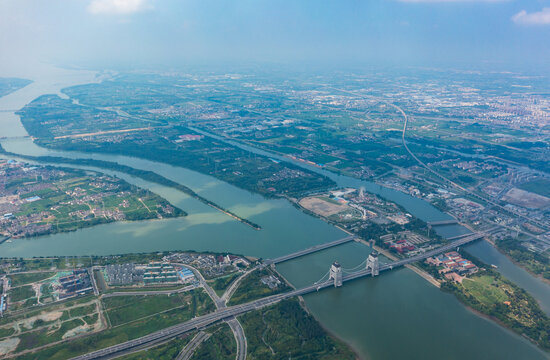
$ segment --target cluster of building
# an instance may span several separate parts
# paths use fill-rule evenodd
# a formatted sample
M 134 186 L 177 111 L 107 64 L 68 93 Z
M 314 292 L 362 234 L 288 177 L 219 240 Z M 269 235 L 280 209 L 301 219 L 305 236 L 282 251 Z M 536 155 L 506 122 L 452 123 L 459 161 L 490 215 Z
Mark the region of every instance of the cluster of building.
M 60 277 L 54 285 L 54 291 L 57 293 L 60 300 L 68 298 L 86 294 L 92 292 L 93 290 L 92 282 L 89 273 L 86 269 L 78 269 L 73 271 L 68 275 Z
M 176 266 L 161 262 L 152 262 L 146 265 L 138 265 L 130 263 L 126 264 L 118 264 L 108 265 L 104 267 L 104 275 L 108 284 L 117 286 L 124 285 L 142 284 L 177 283 L 181 282 L 185 283 L 193 281 L 195 277 L 194 273 L 186 267 L 182 266 Z
M 281 283 L 281 282 L 278 278 L 273 275 L 262 276 L 261 281 L 262 283 L 267 286 L 272 290 L 278 287 Z
M 410 256 L 418 254 L 433 248 L 433 245 L 429 244 L 430 239 L 426 237 L 407 230 L 396 233 L 397 234 L 391 233 L 380 236 L 380 240 L 384 243 L 384 245 L 392 251 Z
M 104 268 L 104 274 L 108 284 L 111 285 L 129 285 L 134 283 L 143 282 L 144 269 L 136 269 L 136 265 L 131 263 L 129 264 L 120 264 L 106 265 Z
M 164 257 L 163 261 L 167 262 L 188 264 L 200 270 L 203 275 L 208 278 L 213 278 L 221 276 L 234 271 L 239 267 L 248 267 L 251 263 L 243 257 L 231 255 L 215 255 L 209 254 L 189 253 L 175 253 Z
M 461 282 L 464 276 L 474 273 L 478 271 L 478 267 L 470 261 L 463 258 L 457 251 L 453 251 L 430 258 L 426 259 L 426 263 L 439 267 L 441 267 L 438 271 L 439 273 L 444 275 L 447 279 L 459 282 Z

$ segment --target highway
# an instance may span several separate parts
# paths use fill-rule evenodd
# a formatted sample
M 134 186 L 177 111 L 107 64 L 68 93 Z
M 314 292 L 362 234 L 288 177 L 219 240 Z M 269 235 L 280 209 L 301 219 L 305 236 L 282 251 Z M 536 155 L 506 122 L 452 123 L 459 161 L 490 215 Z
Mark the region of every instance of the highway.
M 258 267 L 253 267 L 252 269 L 248 270 L 238 277 L 236 280 L 232 282 L 230 286 L 224 293 L 221 297 L 221 298 L 224 302 L 226 304 L 232 296 L 235 291 L 242 280 L 252 272 L 258 269 Z
M 247 352 L 247 342 L 245 334 L 243 329 L 240 323 L 236 318 L 231 318 L 233 319 L 227 320 L 227 323 L 230 327 L 235 337 L 237 344 L 237 353 L 236 360 L 245 360 Z
M 210 336 L 211 335 L 203 331 L 201 331 L 186 345 L 178 355 L 175 360 L 188 360 L 193 356 L 194 352 L 203 341 L 207 340 Z
M 103 298 L 122 296 L 137 296 L 160 295 L 169 295 L 189 291 L 198 287 L 194 285 L 189 285 L 179 289 L 169 290 L 162 290 L 140 291 L 124 291 L 109 293 L 102 295 L 102 299 Z
M 355 237 L 349 236 L 344 238 L 330 242 L 313 246 L 309 248 L 305 249 L 273 259 L 268 259 L 262 262 L 267 265 L 276 264 L 310 254 L 319 251 L 342 244 L 353 241 Z
M 285 293 L 270 296 L 247 303 L 228 307 L 220 307 L 217 311 L 201 316 L 197 317 L 185 322 L 150 334 L 142 337 L 86 354 L 73 358 L 77 360 L 106 359 L 112 358 L 133 348 L 146 346 L 151 343 L 157 343 L 168 340 L 192 330 L 201 329 L 217 322 L 225 320 L 229 321 L 240 315 L 250 311 L 257 310 L 269 306 L 286 299 L 303 295 L 333 286 L 333 281 L 329 280 L 321 283 L 312 285 Z M 433 250 L 408 258 L 381 265 L 379 271 L 383 272 L 439 254 L 482 238 L 486 235 L 482 233 L 472 235 L 450 243 Z M 343 276 L 343 282 L 351 281 L 362 277 L 371 276 L 371 272 L 365 269 Z

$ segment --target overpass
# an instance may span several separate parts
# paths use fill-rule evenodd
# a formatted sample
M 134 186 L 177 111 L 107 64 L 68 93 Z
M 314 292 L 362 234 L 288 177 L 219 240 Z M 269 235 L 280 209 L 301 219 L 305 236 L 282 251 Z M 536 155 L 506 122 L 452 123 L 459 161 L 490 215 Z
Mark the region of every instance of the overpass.
M 202 329 L 219 321 L 231 319 L 247 312 L 257 310 L 277 303 L 283 300 L 297 296 L 300 296 L 334 286 L 334 281 L 331 279 L 284 293 L 270 296 L 243 304 L 221 308 L 214 312 L 201 316 L 192 319 L 183 323 L 122 343 L 73 358 L 75 360 L 109 359 L 117 357 L 127 352 L 149 347 L 155 344 L 161 343 L 190 331 Z M 485 236 L 485 233 L 478 233 L 444 245 L 433 250 L 408 258 L 380 265 L 379 271 L 384 272 L 442 253 L 477 240 Z M 346 282 L 373 275 L 371 269 L 364 269 L 343 276 L 342 281 Z
M 263 263 L 267 265 L 276 264 L 293 259 L 303 256 L 326 249 L 332 247 L 340 245 L 354 240 L 354 236 L 349 236 L 344 238 L 330 242 L 325 243 L 313 246 L 309 248 L 305 249 L 273 259 L 266 259 Z
M 445 225 L 458 224 L 458 220 L 454 219 L 448 219 L 450 220 L 432 221 L 427 222 L 428 225 L 433 226 Z

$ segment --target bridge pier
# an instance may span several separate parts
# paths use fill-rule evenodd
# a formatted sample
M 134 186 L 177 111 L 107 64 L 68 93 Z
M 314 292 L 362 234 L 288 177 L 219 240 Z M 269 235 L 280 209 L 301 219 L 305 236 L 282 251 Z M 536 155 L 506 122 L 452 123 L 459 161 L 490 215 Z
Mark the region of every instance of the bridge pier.
M 379 266 L 378 253 L 375 249 L 369 255 L 367 259 L 366 266 L 366 271 L 370 270 L 372 276 L 378 276 L 379 274 Z
M 334 262 L 331 267 L 330 269 L 329 276 L 329 280 L 332 279 L 334 280 L 334 287 L 341 287 L 343 283 L 343 277 L 341 265 L 337 262 Z

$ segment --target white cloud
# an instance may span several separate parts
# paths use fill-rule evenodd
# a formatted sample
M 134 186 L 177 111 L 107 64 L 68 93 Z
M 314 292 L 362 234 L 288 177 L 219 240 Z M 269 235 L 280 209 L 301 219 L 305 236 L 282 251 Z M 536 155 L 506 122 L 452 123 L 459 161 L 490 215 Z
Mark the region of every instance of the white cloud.
M 524 10 L 519 12 L 512 17 L 512 21 L 518 24 L 527 25 L 550 25 L 550 7 L 544 8 L 538 12 L 528 13 Z
M 146 10 L 151 9 L 152 7 L 148 0 L 92 0 L 87 9 L 89 13 L 96 14 L 129 14 Z

